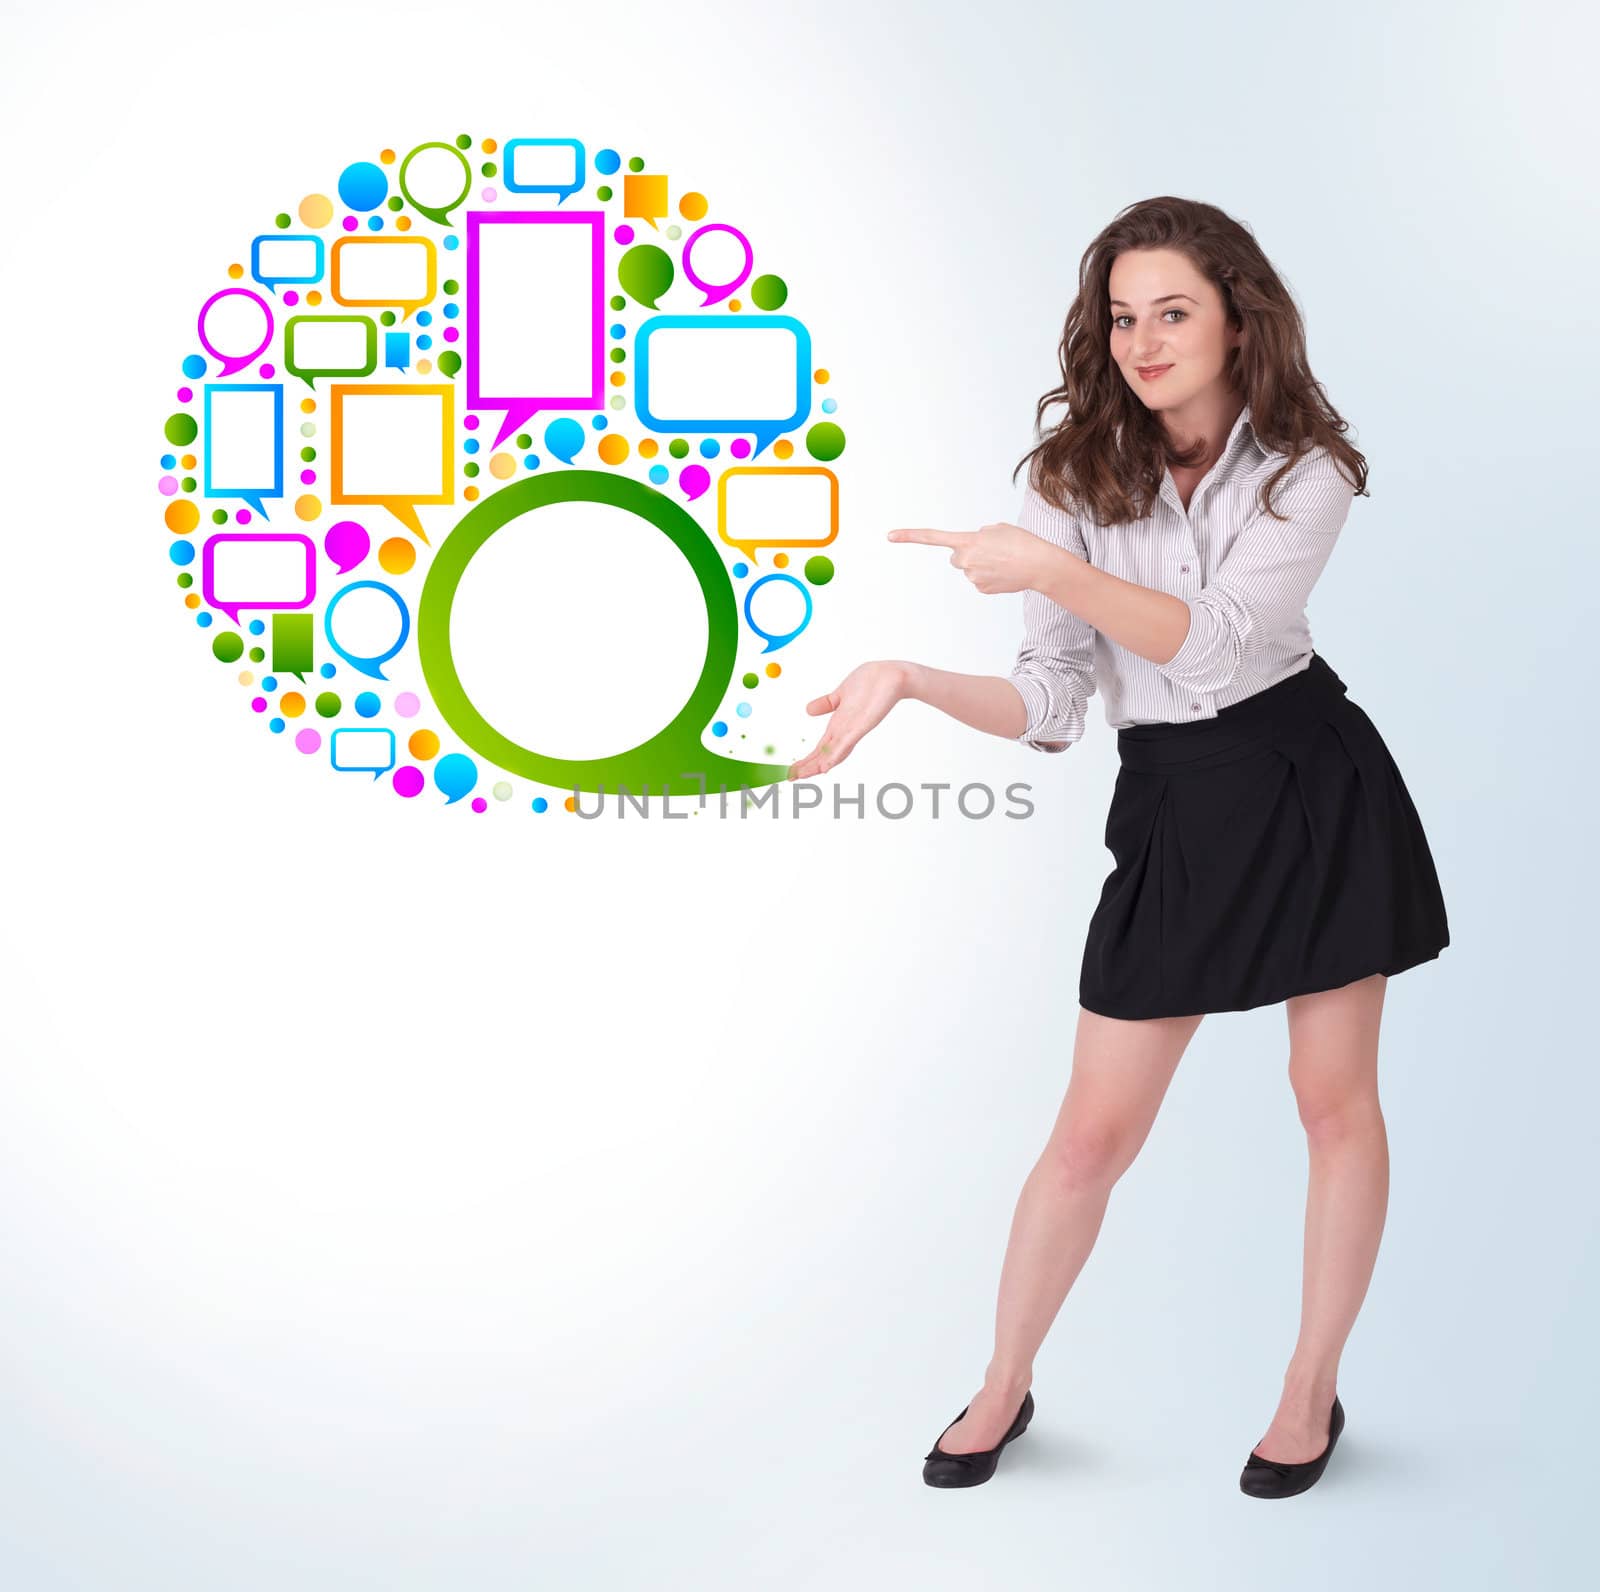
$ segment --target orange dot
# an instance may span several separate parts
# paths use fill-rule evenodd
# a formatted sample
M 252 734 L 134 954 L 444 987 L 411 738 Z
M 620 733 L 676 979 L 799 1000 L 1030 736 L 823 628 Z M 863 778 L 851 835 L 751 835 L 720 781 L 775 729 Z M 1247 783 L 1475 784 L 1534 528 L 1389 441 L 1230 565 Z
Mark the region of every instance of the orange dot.
M 199 524 L 199 510 L 193 502 L 187 499 L 175 499 L 168 504 L 165 513 L 165 521 L 169 529 L 178 534 L 186 534 L 194 530 Z
M 319 306 L 322 301 L 322 295 L 319 290 L 311 289 L 305 296 L 305 302 L 309 305 L 313 307 Z
M 736 298 L 732 298 L 727 301 L 730 312 L 736 313 L 740 311 L 742 306 L 740 300 Z
M 247 687 L 253 683 L 254 677 L 252 672 L 248 671 L 242 671 L 238 677 L 238 681 L 241 685 Z
M 626 378 L 622 371 L 617 370 L 612 372 L 609 379 L 611 384 L 616 387 L 624 385 Z
M 830 379 L 830 372 L 825 368 L 818 368 L 814 374 L 814 381 L 818 384 L 827 384 Z
M 418 360 L 416 367 L 419 374 L 426 375 L 430 373 L 432 369 L 432 363 L 428 358 L 424 357 Z
M 304 695 L 297 691 L 287 691 L 278 699 L 278 706 L 280 713 L 286 717 L 298 717 L 304 712 L 306 704 Z
M 392 164 L 396 159 L 395 151 L 391 149 L 385 149 L 380 152 L 380 161 L 384 164 Z
M 608 433 L 601 439 L 597 450 L 602 461 L 613 466 L 623 463 L 629 455 L 630 447 L 627 439 L 615 433 Z
M 242 278 L 243 274 L 243 268 L 241 264 L 237 263 L 233 263 L 228 266 L 227 271 L 228 276 L 235 280 Z
M 310 227 L 319 228 L 328 224 L 332 219 L 334 208 L 330 199 L 323 194 L 311 194 L 302 199 L 298 207 L 298 214 L 303 224 Z
M 394 225 L 397 230 L 403 232 L 410 230 L 412 224 L 410 216 L 401 215 L 395 218 Z
M 490 154 L 495 153 L 498 147 L 496 140 L 489 138 L 483 140 L 481 146 L 484 153 Z
M 563 804 L 566 811 L 571 812 L 576 812 L 576 803 L 574 797 L 568 795 Z
M 198 594 L 191 592 L 184 597 L 184 603 L 187 608 L 192 609 L 199 607 L 200 598 Z
M 313 521 L 322 513 L 322 503 L 317 496 L 310 494 L 299 496 L 295 503 L 295 514 L 303 521 Z
M 516 460 L 510 452 L 501 451 L 493 454 L 489 461 L 489 471 L 496 479 L 503 480 L 509 479 L 516 472 Z
M 181 456 L 180 461 L 181 466 L 187 470 L 192 470 L 196 465 L 196 456 L 191 453 L 187 453 Z
M 701 220 L 708 212 L 708 201 L 702 193 L 692 191 L 684 194 L 679 203 L 680 214 L 687 220 Z
M 652 438 L 645 438 L 638 444 L 638 452 L 642 458 L 650 459 L 656 457 L 659 450 L 659 444 Z
M 775 456 L 785 460 L 791 457 L 793 453 L 793 443 L 785 438 L 774 442 L 773 449 Z
M 316 403 L 314 399 L 308 397 L 301 400 L 300 408 L 303 413 L 313 413 L 316 409 Z
M 436 756 L 440 747 L 440 739 L 436 732 L 426 729 L 419 729 L 410 736 L 407 744 L 410 755 L 420 760 L 429 760 Z
M 410 570 L 415 562 L 416 554 L 412 543 L 403 537 L 392 537 L 384 541 L 379 548 L 379 561 L 382 568 L 392 574 L 403 574 Z
M 464 489 L 463 496 L 468 501 L 476 501 L 480 494 L 479 488 L 475 485 L 469 485 Z
M 780 664 L 776 662 L 771 662 L 766 665 L 766 672 L 769 677 L 774 678 L 778 677 L 782 673 L 782 668 Z
M 781 552 L 775 554 L 773 561 L 775 566 L 780 569 L 787 567 L 789 561 L 788 554 Z

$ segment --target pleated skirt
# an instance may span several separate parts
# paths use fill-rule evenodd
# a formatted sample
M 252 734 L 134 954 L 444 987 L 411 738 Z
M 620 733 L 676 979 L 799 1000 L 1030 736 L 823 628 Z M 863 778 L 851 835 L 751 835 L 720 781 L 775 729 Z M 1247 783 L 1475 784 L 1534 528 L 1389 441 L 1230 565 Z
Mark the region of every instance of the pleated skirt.
M 1379 973 L 1392 975 L 1436 957 L 1450 943 L 1446 908 L 1431 852 L 1415 805 L 1379 732 L 1329 664 L 1314 651 L 1308 667 L 1202 721 L 1131 726 L 1118 731 L 1119 768 L 1104 835 L 1114 862 L 1088 926 L 1080 977 L 1080 1004 L 1099 1015 L 1132 1019 L 1244 1010 L 1339 986 Z

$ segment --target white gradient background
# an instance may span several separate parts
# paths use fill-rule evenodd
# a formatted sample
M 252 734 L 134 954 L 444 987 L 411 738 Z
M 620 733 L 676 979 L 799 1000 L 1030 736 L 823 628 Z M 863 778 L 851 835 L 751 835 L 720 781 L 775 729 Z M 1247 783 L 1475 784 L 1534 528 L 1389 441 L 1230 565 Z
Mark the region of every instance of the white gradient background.
M 1585 1576 L 1595 1401 L 1594 622 L 1593 19 L 1579 5 L 983 4 L 431 6 L 6 4 L 0 78 L 7 202 L 6 1043 L 0 1082 L 0 1583 L 10 1592 L 336 1589 L 1037 1587 L 1567 1587 Z M 453 133 L 574 135 L 644 154 L 747 228 L 838 375 L 846 502 L 837 580 L 761 723 L 804 732 L 797 705 L 869 656 L 1004 673 L 1017 642 L 1021 599 L 977 595 L 936 550 L 887 544 L 889 525 L 1004 520 L 1085 243 L 1122 205 L 1161 192 L 1208 198 L 1251 224 L 1306 311 L 1313 365 L 1373 469 L 1310 610 L 1315 641 L 1383 731 L 1423 814 L 1445 886 L 1454 945 L 1390 985 L 1381 1055 L 1394 1173 L 1384 1250 L 1340 1374 L 1351 1425 L 1325 1483 L 1278 1508 L 1239 1495 L 1236 1472 L 1270 1417 L 1296 1330 L 1305 1152 L 1288 1085 L 1282 1008 L 1208 1018 L 1037 1364 L 1038 1418 L 990 1486 L 958 1494 L 923 1487 L 920 1459 L 981 1378 L 1010 1212 L 1067 1084 L 1083 932 L 1110 860 L 1101 840 L 1116 751 L 1097 697 L 1084 744 L 1054 759 L 905 706 L 835 776 L 841 781 L 1033 782 L 1032 819 L 597 823 L 422 812 L 271 745 L 177 608 L 153 486 L 160 428 L 197 302 L 261 223 L 365 151 Z

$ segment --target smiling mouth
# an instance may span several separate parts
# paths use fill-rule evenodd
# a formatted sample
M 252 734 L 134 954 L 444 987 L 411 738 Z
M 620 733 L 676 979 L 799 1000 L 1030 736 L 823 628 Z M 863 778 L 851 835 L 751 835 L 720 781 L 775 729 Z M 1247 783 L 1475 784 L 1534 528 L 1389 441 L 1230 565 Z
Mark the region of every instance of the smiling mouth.
M 1163 374 L 1172 368 L 1171 364 L 1148 367 L 1138 367 L 1137 372 L 1144 379 L 1153 379 Z

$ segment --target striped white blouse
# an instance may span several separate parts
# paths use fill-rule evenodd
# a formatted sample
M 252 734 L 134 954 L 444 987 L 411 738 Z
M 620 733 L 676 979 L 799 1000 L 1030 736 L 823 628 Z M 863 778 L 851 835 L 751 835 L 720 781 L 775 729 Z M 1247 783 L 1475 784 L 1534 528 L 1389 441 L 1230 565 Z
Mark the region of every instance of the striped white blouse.
M 1010 678 L 1024 699 L 1029 721 L 1019 740 L 1042 751 L 1059 752 L 1085 734 L 1087 699 L 1100 690 L 1109 727 L 1201 720 L 1309 666 L 1313 647 L 1304 607 L 1347 517 L 1355 490 L 1326 447 L 1314 447 L 1273 488 L 1273 507 L 1289 521 L 1274 520 L 1259 507 L 1260 485 L 1283 465 L 1284 455 L 1270 451 L 1257 439 L 1246 403 L 1216 463 L 1195 488 L 1186 512 L 1170 471 L 1166 471 L 1150 518 L 1105 527 L 1048 505 L 1029 480 L 1017 524 L 1127 581 L 1182 597 L 1191 609 L 1188 636 L 1171 661 L 1160 665 L 1124 648 L 1035 590 L 1023 593 L 1024 636 Z

